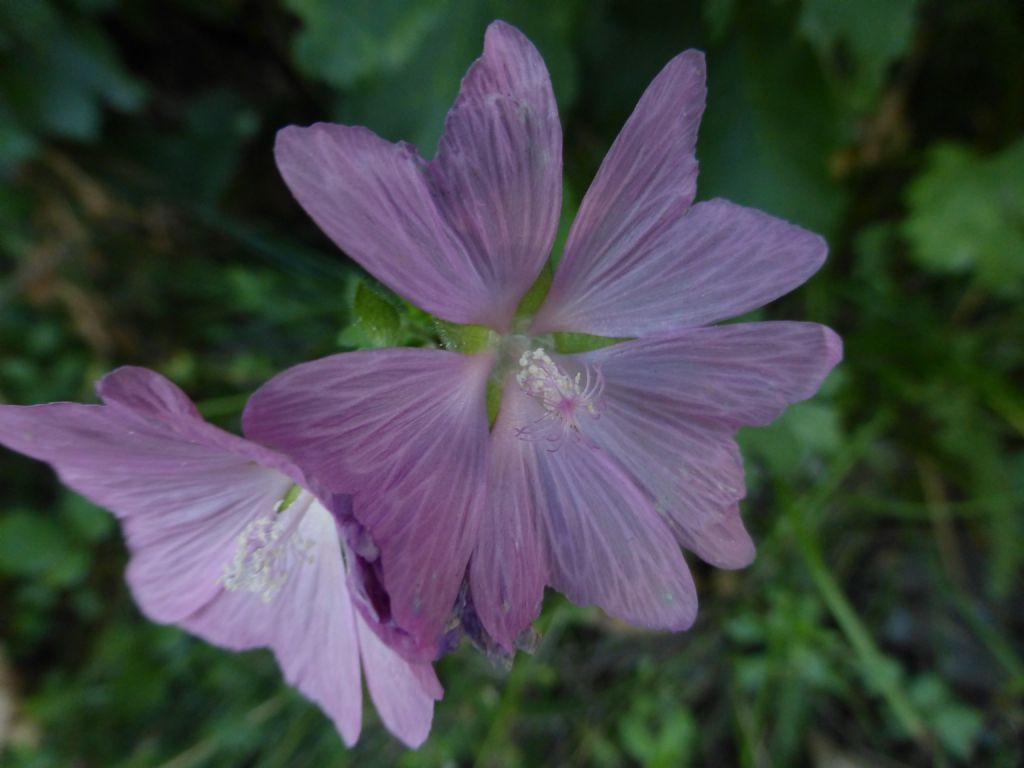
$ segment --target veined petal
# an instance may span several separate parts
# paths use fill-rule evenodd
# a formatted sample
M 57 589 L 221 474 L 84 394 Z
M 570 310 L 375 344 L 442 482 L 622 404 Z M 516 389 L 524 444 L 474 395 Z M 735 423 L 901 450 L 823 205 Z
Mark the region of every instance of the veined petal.
M 287 682 L 320 707 L 331 718 L 349 747 L 357 741 L 361 729 L 362 697 L 356 617 L 347 585 L 340 544 L 333 517 L 315 500 L 305 513 L 295 533 L 296 558 L 279 592 L 269 602 L 250 592 L 222 592 L 212 601 L 180 624 L 209 641 L 237 649 L 231 639 L 249 633 L 259 638 L 255 645 L 270 645 Z
M 719 423 L 734 429 L 746 425 L 764 425 L 775 419 L 787 405 L 814 396 L 826 376 L 842 358 L 842 341 L 830 328 L 816 323 L 783 321 L 770 321 L 685 329 L 675 333 L 611 345 L 579 357 L 588 364 L 599 367 L 609 387 L 627 387 L 637 395 L 672 403 L 673 407 L 698 419 Z
M 231 559 L 237 540 L 248 523 L 261 513 L 270 514 L 292 483 L 289 477 L 256 465 L 249 458 L 186 439 L 168 430 L 164 424 L 126 415 L 110 407 L 59 403 L 28 407 L 0 406 L 0 443 L 52 465 L 64 483 L 122 519 L 129 548 L 140 563 L 156 558 L 161 562 L 159 576 L 135 584 L 140 606 L 153 620 L 176 623 L 214 597 L 219 591 L 222 566 Z
M 169 380 L 154 371 L 140 367 L 126 366 L 117 369 L 100 379 L 95 386 L 106 406 L 123 409 L 124 414 L 144 417 L 165 422 L 168 426 L 187 429 L 193 428 L 204 422 L 197 408 L 183 391 Z
M 603 452 L 570 435 L 555 446 L 539 434 L 529 435 L 530 427 L 546 416 L 541 406 L 514 384 L 509 384 L 502 408 L 507 427 L 493 436 L 494 442 L 508 441 L 502 452 L 520 452 L 519 460 L 511 468 L 526 489 L 518 496 L 531 506 L 545 543 L 550 584 L 579 604 L 596 604 L 610 615 L 646 628 L 680 630 L 688 628 L 696 618 L 697 594 L 685 561 L 668 528 L 633 482 Z
M 470 565 L 470 582 L 475 610 L 488 634 L 507 651 L 514 652 L 516 639 L 540 613 L 545 585 L 548 580 L 547 555 L 539 516 L 546 507 L 545 499 L 538 497 L 538 487 L 532 482 L 534 453 L 516 434 L 518 412 L 515 406 L 517 384 L 510 377 L 504 389 L 503 404 L 492 434 L 487 486 L 487 502 L 482 512 L 478 540 Z
M 124 519 L 122 525 L 126 542 L 132 556 L 125 576 L 140 607 L 152 620 L 162 623 L 183 624 L 188 617 L 222 594 L 224 568 L 233 558 L 246 529 L 256 518 L 273 516 L 275 508 L 293 484 L 289 479 L 273 470 L 258 466 L 247 460 L 227 461 L 224 456 L 211 453 L 205 458 L 209 474 L 198 475 L 138 473 L 139 485 L 148 485 L 142 492 L 151 506 Z M 245 635 L 234 642 L 225 637 L 217 643 L 238 649 L 263 644 L 257 635 Z
M 761 212 L 719 199 L 694 205 L 687 213 L 654 230 L 623 258 L 595 268 L 578 278 L 555 279 L 548 301 L 536 321 L 539 331 L 566 329 L 610 336 L 643 336 L 700 325 L 735 316 L 764 305 L 804 283 L 824 262 L 828 246 L 820 236 Z
M 743 526 L 736 503 L 746 493 L 742 461 L 731 429 L 705 423 L 641 392 L 622 386 L 613 375 L 607 379 L 601 418 L 583 425 L 586 435 L 616 460 L 651 501 L 680 544 L 711 564 L 721 568 L 738 568 L 747 566 L 755 556 L 755 546 Z
M 144 431 L 150 431 L 158 424 L 157 433 L 165 440 L 175 439 L 212 448 L 217 448 L 238 458 L 247 458 L 263 467 L 272 468 L 291 479 L 296 485 L 309 488 L 309 483 L 296 466 L 282 454 L 220 429 L 204 421 L 198 410 L 185 393 L 171 381 L 152 370 L 133 366 L 123 366 L 102 377 L 96 384 L 96 389 L 110 413 L 117 413 L 119 421 L 126 423 L 141 419 L 145 422 Z
M 370 695 L 383 722 L 390 731 L 411 748 L 419 747 L 429 735 L 433 713 L 434 701 L 441 698 L 443 691 L 431 665 L 408 662 L 383 643 L 358 614 L 356 620 L 362 662 Z
M 311 562 L 295 565 L 283 589 L 275 598 L 273 632 L 270 643 L 287 681 L 320 706 L 333 721 L 349 746 L 357 740 L 361 726 L 362 690 L 360 678 L 355 616 L 346 582 L 346 576 L 335 522 L 331 515 L 316 501 L 305 515 L 297 532 L 301 542 L 312 542 L 314 551 L 310 555 Z
M 0 406 L 0 443 L 53 465 L 63 482 L 119 516 L 132 555 L 126 577 L 141 610 L 157 622 L 177 624 L 219 646 L 237 650 L 266 646 L 272 647 L 287 680 L 320 706 L 333 719 L 346 742 L 352 745 L 360 731 L 362 695 L 353 607 L 348 590 L 340 542 L 333 518 L 306 490 L 293 499 L 288 494 L 303 476 L 284 456 L 205 424 L 184 393 L 154 372 L 125 367 L 107 376 L 98 387 L 107 404 L 94 406 L 65 403 L 28 407 Z M 265 564 L 282 577 L 261 594 L 242 588 L 230 592 L 225 586 L 230 564 L 243 558 L 254 527 L 263 520 L 282 535 L 262 538 L 262 543 L 276 548 Z M 429 670 L 417 670 L 418 689 L 429 690 Z M 387 660 L 386 648 L 378 654 L 380 665 Z M 398 665 L 407 664 L 392 653 Z
M 351 495 L 353 515 L 368 531 L 380 553 L 381 574 L 395 624 L 409 636 L 401 651 L 414 661 L 431 660 L 438 652 L 440 638 L 452 611 L 476 535 L 487 461 L 486 380 L 493 360 L 486 356 L 465 356 L 443 351 L 406 348 L 345 353 L 295 367 L 272 379 L 252 396 L 243 418 L 246 434 L 288 454 L 304 471 L 330 491 Z
M 557 228 L 561 208 L 562 138 L 557 109 L 548 73 L 538 51 L 521 32 L 499 20 L 488 27 L 482 56 L 471 67 L 463 81 L 459 95 L 446 120 L 445 131 L 430 170 L 438 206 L 459 239 L 480 280 L 488 287 L 493 305 L 489 311 L 492 326 L 505 331 L 522 296 L 534 282 L 548 256 Z
M 618 344 L 579 356 L 576 361 L 600 369 L 605 384 L 600 418 L 584 422 L 585 433 L 621 465 L 654 502 L 683 545 L 717 567 L 743 567 L 753 558 L 754 548 L 740 521 L 736 502 L 745 495 L 742 461 L 732 436 L 739 426 L 765 424 L 777 417 L 787 405 L 812 396 L 841 356 L 841 342 L 830 329 L 813 323 L 769 322 L 690 329 L 669 335 Z
M 390 143 L 361 127 L 318 123 L 308 127 L 289 126 L 278 132 L 274 151 L 278 168 L 295 198 L 330 239 L 384 284 L 430 313 L 458 323 L 483 323 L 492 297 L 460 241 L 443 219 L 429 186 L 427 164 L 412 145 Z
M 559 217 L 561 185 L 561 132 L 548 74 L 537 51 L 520 32 L 499 21 L 488 28 L 483 56 L 471 67 L 447 121 L 437 157 L 429 166 L 411 144 L 390 144 L 364 128 L 321 123 L 305 128 L 292 126 L 279 131 L 274 153 L 283 178 L 302 207 L 338 246 L 385 284 L 425 310 L 453 322 L 488 325 L 505 332 L 519 300 L 532 283 L 548 255 Z
M 650 252 L 649 244 L 683 215 L 695 196 L 698 167 L 694 152 L 706 95 L 704 58 L 702 53 L 691 49 L 673 58 L 648 87 L 608 153 L 582 203 L 545 304 L 539 312 L 534 329 L 539 333 L 555 330 L 595 331 L 583 323 L 601 316 L 604 295 L 594 295 L 623 279 Z M 575 305 L 585 304 L 586 313 Z

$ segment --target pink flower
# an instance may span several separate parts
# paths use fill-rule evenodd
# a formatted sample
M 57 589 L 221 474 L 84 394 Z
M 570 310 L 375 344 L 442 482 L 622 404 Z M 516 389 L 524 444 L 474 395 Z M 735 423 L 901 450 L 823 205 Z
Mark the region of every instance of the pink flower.
M 361 726 L 362 694 L 360 660 L 372 698 L 385 725 L 408 746 L 419 746 L 429 733 L 434 702 L 442 690 L 429 664 L 408 663 L 383 643 L 354 608 L 346 576 L 346 561 L 354 559 L 339 537 L 334 518 L 293 463 L 277 453 L 208 425 L 180 389 L 152 371 L 123 367 L 97 382 L 104 406 L 58 403 L 26 407 L 0 405 L 0 443 L 53 465 L 64 483 L 119 517 L 131 555 L 126 578 L 142 611 L 155 622 L 178 625 L 218 646 L 236 650 L 270 646 L 287 680 L 327 712 L 349 746 L 357 740 Z
M 256 392 L 244 415 L 248 434 L 285 452 L 334 493 L 352 494 L 352 516 L 368 533 L 380 558 L 373 564 L 388 595 L 376 605 L 391 637 L 404 634 L 409 658 L 433 659 L 464 579 L 484 629 L 507 651 L 539 613 L 545 584 L 630 623 L 652 628 L 685 630 L 695 619 L 698 598 L 679 545 L 720 568 L 742 568 L 755 556 L 737 507 L 745 492 L 741 458 L 733 438 L 738 427 L 770 423 L 789 403 L 811 397 L 841 356 L 841 341 L 830 329 L 811 323 L 779 322 L 709 325 L 762 306 L 803 283 L 825 260 L 823 238 L 763 213 L 718 199 L 694 205 L 697 171 L 694 149 L 705 96 L 704 56 L 692 50 L 675 57 L 652 82 L 612 147 L 580 208 L 546 298 L 532 318 L 516 315 L 522 298 L 541 273 L 554 240 L 561 204 L 561 130 L 547 70 L 534 46 L 511 26 L 497 21 L 487 31 L 483 56 L 468 70 L 435 157 L 429 164 L 408 144 L 390 144 L 364 128 L 325 124 L 283 129 L 275 150 L 280 171 L 298 201 L 336 244 L 394 291 L 445 321 L 489 327 L 489 341 L 473 354 L 427 349 L 396 349 L 339 354 L 287 370 Z M 632 339 L 583 354 L 559 354 L 552 334 L 563 331 Z M 501 391 L 499 416 L 490 428 L 486 394 Z

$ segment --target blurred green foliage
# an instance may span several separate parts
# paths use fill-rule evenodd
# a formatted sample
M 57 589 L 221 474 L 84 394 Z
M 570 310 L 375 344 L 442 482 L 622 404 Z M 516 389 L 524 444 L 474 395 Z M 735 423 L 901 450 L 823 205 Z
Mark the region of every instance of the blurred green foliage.
M 863 0 L 857 3 L 845 3 L 832 0 L 805 0 L 800 13 L 798 28 L 800 33 L 814 48 L 821 61 L 824 74 L 832 81 L 852 110 L 867 111 L 874 107 L 883 88 L 887 84 L 890 67 L 904 57 L 912 41 L 919 2 L 915 0 Z
M 0 402 L 90 400 L 92 380 L 119 363 L 154 366 L 190 390 L 206 416 L 232 428 L 249 391 L 287 365 L 351 347 L 449 342 L 448 332 L 362 274 L 319 234 L 286 192 L 272 165 L 272 134 L 281 125 L 327 119 L 366 124 L 388 138 L 412 140 L 430 155 L 465 68 L 480 51 L 484 27 L 495 16 L 517 24 L 537 43 L 551 70 L 565 127 L 566 207 L 560 241 L 598 164 L 649 80 L 674 53 L 693 45 L 708 52 L 709 103 L 699 145 L 701 197 L 726 196 L 822 231 L 832 244 L 829 265 L 806 286 L 756 316 L 824 321 L 844 335 L 847 357 L 820 394 L 770 427 L 741 433 L 750 489 L 744 515 L 760 547 L 756 565 L 737 574 L 693 564 L 703 604 L 696 628 L 680 636 L 640 634 L 550 594 L 537 651 L 502 671 L 468 647 L 439 664 L 446 690 L 430 741 L 418 752 L 405 752 L 370 718 L 359 746 L 347 752 L 323 715 L 282 684 L 268 652 L 231 655 L 140 617 L 122 581 L 125 549 L 111 517 L 60 487 L 46 468 L 6 452 L 0 462 L 0 763 L 21 768 L 57 766 L 540 765 L 759 766 L 1020 765 L 1024 723 L 1024 518 L 1024 137 L 1024 6 L 1014 0 L 869 0 L 708 0 L 674 3 L 513 0 L 254 0 L 0 1 Z
M 1024 139 L 990 157 L 978 157 L 969 149 L 957 144 L 943 144 L 932 148 L 927 170 L 919 175 L 909 187 L 907 199 L 909 210 L 904 226 L 915 259 L 927 270 L 967 274 L 982 289 L 1010 298 L 1019 296 L 1024 270 Z

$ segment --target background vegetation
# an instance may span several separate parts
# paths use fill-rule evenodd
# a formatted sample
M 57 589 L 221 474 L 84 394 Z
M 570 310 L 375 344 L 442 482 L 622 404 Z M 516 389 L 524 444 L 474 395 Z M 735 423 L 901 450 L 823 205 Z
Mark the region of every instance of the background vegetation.
M 709 104 L 699 147 L 702 198 L 720 195 L 776 213 L 827 235 L 832 257 L 820 275 L 760 316 L 825 321 L 845 336 L 846 360 L 814 401 L 794 408 L 777 425 L 741 434 L 751 487 L 744 514 L 759 544 L 759 560 L 742 573 L 716 572 L 693 561 L 703 603 L 699 622 L 687 635 L 643 635 L 549 596 L 539 649 L 504 671 L 466 647 L 439 665 L 447 689 L 428 744 L 406 753 L 371 719 L 357 748 L 347 752 L 324 716 L 282 685 L 268 652 L 231 655 L 141 618 L 121 580 L 126 553 L 112 518 L 57 485 L 47 468 L 5 451 L 0 457 L 0 763 L 18 768 L 64 766 L 621 765 L 814 766 L 1021 765 L 1024 722 L 1024 517 L 1024 6 L 1017 0 L 710 0 L 686 2 L 495 0 L 0 0 L 0 402 L 90 400 L 95 378 L 123 362 L 155 367 L 186 388 L 218 423 L 234 426 L 247 394 L 278 369 L 343 348 L 420 339 L 432 329 L 372 288 L 293 203 L 272 165 L 271 140 L 279 126 L 327 119 L 367 125 L 390 139 L 411 139 L 429 156 L 464 69 L 480 51 L 485 23 L 500 16 L 525 29 L 549 62 L 565 125 L 568 222 L 610 142 L 654 73 L 676 52 L 695 45 L 708 52 Z

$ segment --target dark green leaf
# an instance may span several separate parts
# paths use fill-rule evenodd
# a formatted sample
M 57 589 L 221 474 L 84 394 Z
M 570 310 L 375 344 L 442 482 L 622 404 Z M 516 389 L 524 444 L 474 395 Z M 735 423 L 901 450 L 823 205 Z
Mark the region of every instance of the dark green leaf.
M 816 49 L 824 64 L 826 73 L 838 84 L 854 109 L 863 110 L 872 106 L 881 90 L 886 73 L 891 64 L 905 53 L 911 43 L 918 0 L 860 0 L 853 2 L 830 0 L 804 0 L 799 22 L 799 30 Z

